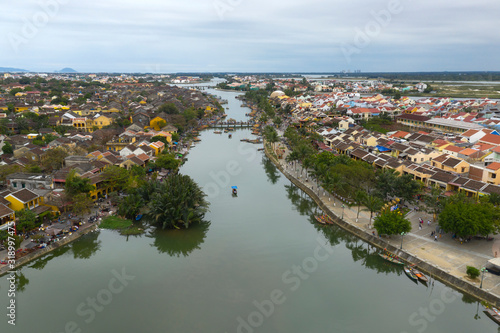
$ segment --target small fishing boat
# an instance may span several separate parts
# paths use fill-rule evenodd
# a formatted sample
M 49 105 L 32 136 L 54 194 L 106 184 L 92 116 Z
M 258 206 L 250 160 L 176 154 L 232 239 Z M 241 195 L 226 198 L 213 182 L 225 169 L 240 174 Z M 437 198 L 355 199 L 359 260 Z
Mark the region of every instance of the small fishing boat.
M 314 216 L 316 220 L 318 223 L 326 225 L 327 224 L 325 220 L 324 221 L 323 216 Z
M 489 308 L 485 308 L 487 309 L 483 312 L 486 314 L 494 321 L 498 324 L 500 325 L 500 312 L 497 308 L 493 307 Z
M 138 221 L 143 217 L 143 214 L 140 214 L 136 216 L 135 220 Z
M 237 195 L 237 186 L 233 186 L 231 187 L 232 189 L 232 194 L 235 198 Z
M 413 267 L 411 267 L 412 272 L 413 272 L 418 279 L 423 282 L 428 282 L 428 278 L 420 271 L 417 269 Z
M 320 216 L 315 216 L 316 220 L 318 220 L 318 222 L 325 224 L 334 224 L 330 217 L 328 215 L 324 214 Z
M 230 140 L 232 138 L 232 134 L 229 134 L 228 137 Z
M 379 253 L 380 256 L 386 260 L 391 262 L 395 264 L 397 264 L 404 265 L 404 262 L 399 259 L 400 258 L 390 256 L 382 253 Z
M 404 271 L 409 278 L 415 281 L 418 281 L 418 279 L 416 275 L 414 273 L 410 267 L 405 265 L 404 267 Z
M 214 131 L 214 134 L 222 134 L 222 131 Z

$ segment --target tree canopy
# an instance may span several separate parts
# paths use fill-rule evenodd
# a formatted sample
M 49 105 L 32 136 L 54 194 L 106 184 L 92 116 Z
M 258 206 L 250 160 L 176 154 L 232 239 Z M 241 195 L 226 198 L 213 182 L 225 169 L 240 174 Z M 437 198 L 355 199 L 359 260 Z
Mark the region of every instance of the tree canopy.
M 159 185 L 159 191 L 152 193 L 151 198 L 148 204 L 148 214 L 155 224 L 163 229 L 174 228 L 178 229 L 182 227 L 187 228 L 194 222 L 201 222 L 205 214 L 208 210 L 209 203 L 205 199 L 205 195 L 201 189 L 189 176 L 176 174 L 168 177 Z
M 486 236 L 492 233 L 497 233 L 500 225 L 500 210 L 490 203 L 477 203 L 467 198 L 462 194 L 457 194 L 450 198 L 443 209 L 438 218 L 439 226 L 446 232 L 454 232 L 457 236 L 462 237 L 477 235 L 482 235 Z
M 394 211 L 386 211 L 381 214 L 375 218 L 374 225 L 375 228 L 380 235 L 394 235 L 404 233 L 411 231 L 411 222 L 405 218 L 400 210 L 396 210 Z

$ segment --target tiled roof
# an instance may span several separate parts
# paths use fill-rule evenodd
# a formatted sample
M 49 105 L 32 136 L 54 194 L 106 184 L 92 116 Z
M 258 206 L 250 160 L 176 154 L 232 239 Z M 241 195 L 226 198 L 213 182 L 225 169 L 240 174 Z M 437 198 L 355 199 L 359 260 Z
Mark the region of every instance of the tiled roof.
M 500 169 L 500 163 L 498 162 L 494 162 L 490 164 L 485 168 L 496 171 L 499 169 Z
M 452 168 L 459 164 L 462 160 L 451 157 L 442 163 L 442 164 L 449 167 L 453 167 Z
M 21 190 L 11 193 L 10 196 L 12 196 L 16 198 L 22 202 L 25 203 L 29 202 L 39 197 L 38 196 L 38 195 L 31 191 L 27 189 L 21 189 Z
M 457 178 L 457 176 L 443 171 L 437 171 L 435 174 L 430 177 L 430 180 L 439 181 L 439 182 L 448 183 Z

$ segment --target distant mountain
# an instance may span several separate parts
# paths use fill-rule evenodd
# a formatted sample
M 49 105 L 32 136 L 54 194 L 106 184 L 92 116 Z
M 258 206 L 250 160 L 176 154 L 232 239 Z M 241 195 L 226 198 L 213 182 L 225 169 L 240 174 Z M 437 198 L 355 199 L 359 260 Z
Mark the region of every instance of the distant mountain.
M 5 67 L 0 67 L 0 72 L 29 72 L 28 70 L 15 68 Z
M 55 72 L 59 73 L 77 73 L 77 71 L 71 68 L 64 68 L 58 71 Z

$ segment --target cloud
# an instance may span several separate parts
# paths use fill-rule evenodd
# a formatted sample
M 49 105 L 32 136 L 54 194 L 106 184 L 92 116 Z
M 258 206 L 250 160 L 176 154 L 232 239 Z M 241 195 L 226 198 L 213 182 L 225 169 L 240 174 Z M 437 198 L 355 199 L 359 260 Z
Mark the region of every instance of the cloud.
M 487 0 L 443 2 L 424 0 L 417 2 L 406 0 L 303 1 L 272 2 L 260 0 L 192 0 L 184 2 L 170 0 L 116 1 L 27 0 L 22 2 L 4 2 L 0 19 L 3 36 L 0 45 L 3 51 L 0 55 L 0 65 L 44 71 L 50 71 L 69 66 L 84 71 L 143 72 L 150 68 L 159 68 L 163 71 L 336 71 L 344 69 L 360 69 L 364 71 L 390 70 L 395 71 L 434 70 L 464 70 L 500 70 L 495 54 L 500 51 L 500 39 L 496 15 L 500 10 L 500 3 Z M 37 26 L 36 34 L 27 38 L 22 34 L 27 24 L 47 11 L 43 8 L 56 1 L 60 1 L 56 13 L 45 24 Z M 360 33 L 366 32 L 367 27 L 373 29 L 368 42 L 347 60 L 341 49 L 341 45 L 353 45 Z M 378 29 L 373 25 L 378 14 L 388 10 L 394 1 L 398 1 L 401 11 L 393 15 Z M 23 38 L 15 48 L 12 41 L 14 35 Z

